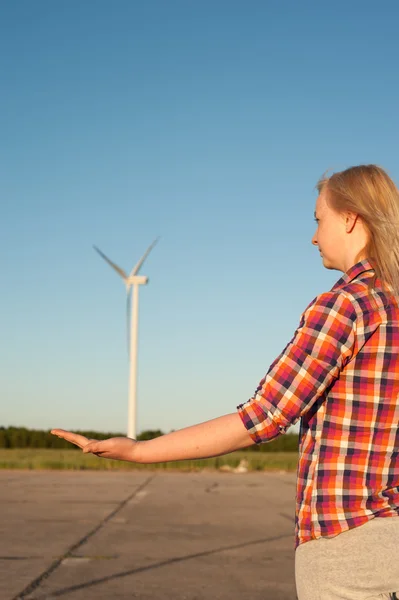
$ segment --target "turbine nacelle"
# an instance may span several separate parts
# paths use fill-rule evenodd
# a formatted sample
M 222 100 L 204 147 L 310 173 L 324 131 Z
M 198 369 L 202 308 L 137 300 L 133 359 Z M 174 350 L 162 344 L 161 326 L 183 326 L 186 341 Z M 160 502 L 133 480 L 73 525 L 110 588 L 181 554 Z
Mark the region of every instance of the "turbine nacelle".
M 150 279 L 146 276 L 134 275 L 136 276 L 130 276 L 125 279 L 125 283 L 130 286 L 136 284 L 147 284 L 149 280 Z

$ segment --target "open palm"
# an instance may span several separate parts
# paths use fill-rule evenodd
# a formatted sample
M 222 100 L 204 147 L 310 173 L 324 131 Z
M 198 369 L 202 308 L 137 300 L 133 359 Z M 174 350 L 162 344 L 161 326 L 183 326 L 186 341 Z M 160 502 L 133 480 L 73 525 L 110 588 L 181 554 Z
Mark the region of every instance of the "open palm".
M 51 433 L 77 446 L 82 449 L 84 453 L 91 453 L 104 458 L 109 458 L 119 460 L 134 461 L 133 455 L 133 451 L 137 444 L 135 440 L 125 437 L 118 437 L 101 440 L 91 439 L 79 434 L 63 430 L 64 429 L 52 429 Z

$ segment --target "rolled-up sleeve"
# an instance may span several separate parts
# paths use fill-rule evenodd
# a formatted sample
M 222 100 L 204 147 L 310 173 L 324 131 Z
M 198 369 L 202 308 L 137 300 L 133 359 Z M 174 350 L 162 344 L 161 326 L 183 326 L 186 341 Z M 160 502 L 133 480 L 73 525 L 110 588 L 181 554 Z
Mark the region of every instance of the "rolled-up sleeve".
M 237 407 L 240 416 L 252 439 L 257 443 L 267 442 L 286 432 L 291 426 L 295 424 L 328 389 L 353 355 L 356 327 L 356 312 L 353 302 L 341 291 L 332 291 L 318 296 L 307 308 L 301 318 L 299 326 L 292 339 L 283 351 L 273 362 L 266 375 L 261 381 L 252 398 Z

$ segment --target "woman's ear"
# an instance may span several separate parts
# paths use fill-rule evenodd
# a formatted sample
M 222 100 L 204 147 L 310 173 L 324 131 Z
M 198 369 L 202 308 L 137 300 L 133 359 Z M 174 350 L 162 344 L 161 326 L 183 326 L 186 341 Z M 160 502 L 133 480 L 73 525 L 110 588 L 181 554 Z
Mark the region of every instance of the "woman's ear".
M 346 215 L 346 231 L 347 233 L 351 233 L 357 221 L 359 215 L 358 215 L 354 213 L 348 212 Z

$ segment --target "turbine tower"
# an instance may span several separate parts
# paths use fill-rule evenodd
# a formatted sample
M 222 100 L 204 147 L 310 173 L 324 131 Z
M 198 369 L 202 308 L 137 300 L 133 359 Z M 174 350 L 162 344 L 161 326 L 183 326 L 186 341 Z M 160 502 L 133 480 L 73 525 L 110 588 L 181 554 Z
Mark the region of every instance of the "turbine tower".
M 137 356 L 138 334 L 138 314 L 139 286 L 148 283 L 149 279 L 145 276 L 137 275 L 140 269 L 148 255 L 157 242 L 159 238 L 156 238 L 132 270 L 129 275 L 122 269 L 114 263 L 97 247 L 93 246 L 100 255 L 122 278 L 125 282 L 127 295 L 127 327 L 129 362 L 129 393 L 128 416 L 128 438 L 136 438 L 136 407 L 137 385 Z M 133 295 L 131 292 L 133 287 Z

